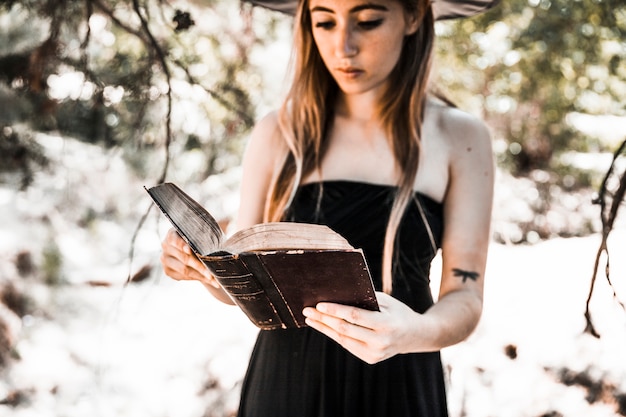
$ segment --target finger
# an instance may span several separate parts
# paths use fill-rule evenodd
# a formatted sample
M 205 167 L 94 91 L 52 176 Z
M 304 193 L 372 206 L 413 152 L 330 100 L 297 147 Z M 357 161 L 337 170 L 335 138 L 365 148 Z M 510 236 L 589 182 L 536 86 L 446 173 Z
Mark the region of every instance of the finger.
M 337 341 L 341 343 L 344 338 L 354 339 L 360 341 L 368 341 L 372 336 L 373 330 L 368 328 L 333 315 L 326 314 L 318 309 L 310 308 L 306 308 L 302 313 L 313 322 L 312 327 L 318 330 Z
M 351 341 L 355 341 L 359 340 L 349 336 L 355 333 L 349 327 L 351 326 L 358 327 L 339 319 L 323 315 L 318 318 L 314 318 L 313 316 L 308 316 L 305 321 L 309 326 L 324 334 L 345 347 Z
M 214 276 L 210 272 L 206 265 L 192 253 L 187 254 L 187 253 L 178 252 L 179 257 L 174 257 L 172 261 L 178 270 L 182 269 L 181 275 L 185 276 L 185 279 L 199 280 L 216 288 L 220 288 L 220 285 Z
M 186 242 L 178 233 L 175 228 L 170 228 L 164 240 L 163 241 L 162 246 L 170 246 L 175 248 L 187 254 L 192 254 L 192 250 Z
M 168 258 L 172 258 L 175 264 L 182 267 L 185 272 L 182 274 L 189 274 L 193 279 L 197 279 L 209 284 L 214 287 L 219 288 L 220 286 L 215 277 L 211 274 L 206 266 L 196 255 L 190 247 L 173 227 L 168 232 L 162 244 L 163 254 Z
M 205 282 L 215 288 L 221 288 L 221 286 L 217 280 L 215 276 L 212 275 L 208 269 L 209 268 L 205 268 L 205 272 L 204 274 L 205 278 Z
M 168 236 L 163 241 L 161 245 L 163 254 L 167 257 L 169 257 L 177 259 L 201 271 L 205 270 L 204 264 L 196 256 L 182 238 L 181 239 L 175 231 L 172 233 L 168 233 Z
M 395 298 L 388 294 L 384 292 L 378 292 L 378 290 L 375 294 L 378 303 L 380 308 L 382 309 L 388 307 L 392 302 L 397 301 Z
M 175 229 L 174 228 L 170 228 L 166 234 L 166 235 L 163 241 L 175 246 L 177 241 L 182 239 Z
M 374 323 L 371 321 L 376 319 L 376 313 L 355 307 L 339 304 L 322 302 L 316 305 L 316 310 L 326 315 L 331 316 L 361 327 L 373 329 Z
M 192 255 L 186 255 L 178 251 L 171 252 L 164 252 L 161 256 L 161 260 L 165 273 L 172 278 L 178 280 L 205 280 L 206 278 L 205 273 L 206 267 Z
M 349 334 L 355 333 L 350 330 L 350 327 L 358 328 L 358 326 L 347 323 L 338 327 L 346 326 L 340 331 L 333 327 L 328 325 L 323 321 L 319 321 L 307 316 L 306 321 L 307 325 L 325 335 L 339 344 L 348 351 L 350 352 L 364 361 L 371 364 L 381 360 L 380 356 L 370 351 L 366 342 L 358 338 L 350 337 Z M 361 328 L 363 332 L 369 330 Z

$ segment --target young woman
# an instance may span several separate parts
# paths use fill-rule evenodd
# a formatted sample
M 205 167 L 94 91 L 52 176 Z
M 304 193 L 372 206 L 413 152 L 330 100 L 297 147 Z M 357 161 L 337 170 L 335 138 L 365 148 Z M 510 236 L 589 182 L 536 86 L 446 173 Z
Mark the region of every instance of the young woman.
M 476 326 L 482 309 L 484 275 L 489 238 L 494 172 L 489 133 L 483 123 L 427 94 L 434 30 L 433 9 L 427 0 L 300 0 L 296 14 L 294 81 L 282 108 L 260 121 L 253 131 L 244 158 L 238 228 L 273 220 L 325 223 L 364 251 L 378 292 L 379 313 L 324 302 L 304 310 L 309 328 L 260 332 L 242 388 L 239 416 L 394 416 L 447 416 L 444 380 L 439 350 L 464 340 Z M 176 233 L 171 231 L 163 242 L 162 264 L 167 275 L 178 280 L 200 280 L 220 301 L 232 302 Z M 429 289 L 430 262 L 440 248 L 442 252 L 442 277 L 436 304 Z

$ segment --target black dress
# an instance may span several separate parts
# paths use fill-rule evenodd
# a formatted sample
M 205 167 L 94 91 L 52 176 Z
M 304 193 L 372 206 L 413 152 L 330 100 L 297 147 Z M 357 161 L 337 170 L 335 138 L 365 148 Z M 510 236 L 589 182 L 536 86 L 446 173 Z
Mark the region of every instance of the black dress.
M 365 363 L 322 334 L 310 328 L 260 331 L 242 387 L 239 417 L 435 417 L 448 416 L 443 373 L 439 352 L 397 355 L 373 366 Z M 384 235 L 396 187 L 351 181 L 338 180 L 307 184 L 300 187 L 287 217 L 288 221 L 326 224 L 346 238 L 355 247 L 363 249 L 377 290 L 381 288 L 381 270 Z M 411 204 L 404 216 L 396 246 L 399 257 L 396 261 L 392 295 L 418 312 L 426 311 L 433 303 L 429 285 L 429 268 L 434 254 L 430 239 L 416 204 Z M 415 193 L 426 214 L 438 247 L 442 232 L 442 205 L 421 194 Z

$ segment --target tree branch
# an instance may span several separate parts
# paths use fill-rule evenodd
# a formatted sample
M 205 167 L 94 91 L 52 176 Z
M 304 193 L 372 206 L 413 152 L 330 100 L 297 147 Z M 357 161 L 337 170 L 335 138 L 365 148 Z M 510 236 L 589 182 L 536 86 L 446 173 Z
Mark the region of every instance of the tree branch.
M 167 94 L 167 109 L 165 125 L 166 129 L 166 135 L 164 149 L 165 153 L 165 157 L 163 169 L 161 175 L 157 181 L 158 184 L 164 182 L 166 178 L 170 160 L 170 147 L 172 140 L 172 128 L 171 124 L 172 106 L 172 95 L 171 76 L 167 62 L 165 53 L 150 30 L 147 19 L 143 15 L 138 0 L 133 0 L 133 9 L 140 20 L 143 32 L 149 40 L 148 44 L 156 54 L 166 79 L 168 87 Z M 132 265 L 134 257 L 134 251 L 136 239 L 152 207 L 152 203 L 145 212 L 136 227 L 132 237 L 129 253 L 129 265 Z M 132 273 L 129 267 L 129 274 L 127 280 L 127 284 L 131 281 Z M 144 39 L 141 35 L 139 39 Z
M 254 125 L 254 118 L 234 104 L 225 99 L 222 95 L 203 85 L 191 75 L 188 68 L 184 64 L 177 60 L 173 61 L 185 74 L 188 81 L 192 84 L 200 86 L 202 89 L 225 108 L 230 111 L 238 115 L 243 121 L 248 128 Z
M 149 43 L 155 52 L 166 79 L 168 85 L 167 98 L 167 109 L 165 125 L 166 130 L 165 147 L 165 158 L 162 173 L 157 182 L 158 183 L 164 182 L 166 178 L 170 160 L 170 145 L 172 141 L 172 128 L 171 124 L 172 106 L 172 95 L 171 76 L 167 62 L 165 53 L 150 30 L 147 19 L 143 15 L 138 0 L 133 0 L 133 8 L 141 23 L 144 34 L 148 37 Z
M 614 223 L 626 194 L 626 169 L 622 173 L 619 182 L 619 186 L 616 192 L 609 198 L 608 183 L 609 179 L 613 176 L 616 168 L 616 161 L 622 154 L 626 148 L 626 140 L 624 140 L 620 146 L 615 152 L 610 166 L 602 182 L 598 197 L 594 202 L 600 205 L 600 215 L 602 223 L 602 239 L 596 257 L 584 314 L 586 321 L 585 332 L 590 334 L 597 338 L 601 337 L 593 325 L 590 309 L 590 304 L 593 294 L 601 256 L 605 252 L 607 257 L 606 261 L 605 276 L 609 285 L 613 292 L 613 296 L 621 307 L 626 311 L 626 306 L 618 299 L 617 294 L 610 278 L 610 264 L 608 246 L 608 237 L 613 228 Z M 610 206 L 607 214 L 607 199 L 612 198 Z
M 141 31 L 139 31 L 126 24 L 119 19 L 115 16 L 113 11 L 99 0 L 90 0 L 101 12 L 110 18 L 112 22 L 128 33 L 134 35 L 140 39 L 145 43 L 148 43 Z

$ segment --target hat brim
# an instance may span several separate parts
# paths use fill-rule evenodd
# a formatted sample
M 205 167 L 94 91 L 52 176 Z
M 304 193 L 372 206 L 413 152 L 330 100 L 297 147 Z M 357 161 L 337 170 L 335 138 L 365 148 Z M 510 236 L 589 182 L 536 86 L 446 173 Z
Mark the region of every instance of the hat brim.
M 497 5 L 501 0 L 432 0 L 433 13 L 436 20 L 454 19 L 473 16 L 484 12 Z M 284 13 L 294 15 L 296 10 L 297 6 L 299 0 L 243 0 L 250 3 Z

